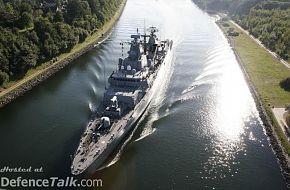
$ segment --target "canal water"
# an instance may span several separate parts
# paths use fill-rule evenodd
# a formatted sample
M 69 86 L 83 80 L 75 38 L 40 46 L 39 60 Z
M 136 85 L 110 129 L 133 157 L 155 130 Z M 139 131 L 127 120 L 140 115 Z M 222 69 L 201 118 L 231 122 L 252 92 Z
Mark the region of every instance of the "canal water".
M 125 10 L 109 38 L 102 44 L 80 57 L 69 66 L 4 108 L 0 110 L 0 169 L 4 167 L 23 167 L 42 168 L 44 172 L 34 173 L 0 173 L 1 176 L 32 178 L 45 178 L 53 176 L 64 177 L 70 175 L 71 157 L 78 145 L 79 139 L 91 115 L 100 101 L 106 84 L 105 80 L 116 67 L 117 61 L 121 54 L 120 42 L 128 42 L 130 34 L 135 33 L 137 28 L 143 33 L 145 27 L 156 26 L 160 29 L 159 37 L 172 39 L 174 43 L 174 57 L 170 74 L 164 78 L 164 82 L 148 111 L 136 129 L 111 157 L 102 170 L 97 171 L 94 175 L 81 177 L 102 179 L 103 187 L 97 189 L 120 190 L 176 189 L 180 190 L 199 189 L 258 189 L 269 190 L 286 189 L 286 185 L 281 174 L 278 163 L 271 148 L 248 87 L 229 44 L 210 16 L 200 10 L 189 0 L 128 0 Z

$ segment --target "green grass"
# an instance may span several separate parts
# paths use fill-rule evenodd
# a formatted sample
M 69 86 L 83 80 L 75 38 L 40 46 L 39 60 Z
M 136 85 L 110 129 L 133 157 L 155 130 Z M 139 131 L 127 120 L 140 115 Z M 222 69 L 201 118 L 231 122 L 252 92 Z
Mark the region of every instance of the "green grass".
M 232 38 L 233 45 L 241 60 L 241 63 L 244 67 L 249 76 L 251 81 L 259 94 L 262 101 L 264 107 L 274 127 L 275 131 L 285 150 L 288 155 L 290 155 L 290 146 L 288 141 L 286 137 L 275 118 L 273 113 L 271 109 L 272 106 L 279 107 L 284 107 L 290 104 L 290 92 L 286 91 L 279 86 L 280 81 L 285 79 L 290 76 L 290 71 L 282 64 L 277 60 L 270 55 L 266 50 L 261 47 L 253 40 L 230 22 L 228 22 L 233 29 L 241 34 L 237 37 Z M 220 27 L 224 32 L 226 36 L 228 27 L 224 27 L 220 23 Z
M 247 35 L 241 32 L 240 30 L 230 23 L 235 30 L 240 32 L 239 36 L 233 38 L 234 42 L 234 47 L 239 54 L 243 64 L 246 70 L 249 75 L 252 82 L 253 82 L 262 98 L 267 101 L 272 105 L 278 107 L 283 107 L 290 104 L 290 92 L 286 91 L 279 86 L 280 82 L 290 76 L 290 71 L 283 65 L 271 55 L 261 47 Z

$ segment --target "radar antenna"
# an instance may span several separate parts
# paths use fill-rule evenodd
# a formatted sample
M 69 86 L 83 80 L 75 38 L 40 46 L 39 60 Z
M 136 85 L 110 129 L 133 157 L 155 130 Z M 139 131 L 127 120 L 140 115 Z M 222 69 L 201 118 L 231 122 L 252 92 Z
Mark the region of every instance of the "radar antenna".
M 147 29 L 151 34 L 157 33 L 155 32 L 159 32 L 159 31 L 156 27 L 152 26 Z

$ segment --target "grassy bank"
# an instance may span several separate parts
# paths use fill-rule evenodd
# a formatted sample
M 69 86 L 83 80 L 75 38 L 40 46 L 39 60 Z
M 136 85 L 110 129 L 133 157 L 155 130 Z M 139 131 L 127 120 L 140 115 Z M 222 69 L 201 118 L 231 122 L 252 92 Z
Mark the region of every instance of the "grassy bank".
M 50 61 L 43 64 L 39 66 L 29 70 L 23 78 L 23 79 L 15 81 L 11 81 L 6 85 L 6 89 L 0 89 L 0 100 L 2 100 L 7 96 L 15 91 L 16 91 L 31 80 L 34 79 L 39 76 L 51 69 L 58 66 L 58 65 L 63 64 L 64 61 L 72 60 L 73 58 L 77 57 L 89 49 L 90 46 L 92 46 L 102 39 L 106 33 L 110 31 L 110 30 L 114 25 L 120 16 L 125 6 L 127 0 L 123 0 L 122 3 L 119 8 L 111 19 L 104 24 L 102 28 L 101 28 L 96 32 L 90 36 L 88 36 L 84 42 L 76 45 L 70 52 L 62 54 L 58 57 L 58 61 L 54 62 Z
M 230 22 L 226 22 L 229 24 L 229 27 L 225 27 L 220 24 L 219 25 L 227 36 L 227 31 L 231 26 L 235 31 L 239 32 L 239 36 L 234 37 L 228 36 L 232 43 L 233 47 L 238 55 L 242 65 L 247 73 L 251 82 L 254 86 L 269 117 L 276 133 L 284 148 L 286 153 L 290 156 L 290 146 L 283 132 L 279 126 L 271 110 L 271 106 L 279 107 L 283 107 L 290 104 L 290 92 L 286 91 L 279 86 L 279 82 L 290 76 L 289 70 L 277 60 L 265 50 L 261 47 L 253 40 Z

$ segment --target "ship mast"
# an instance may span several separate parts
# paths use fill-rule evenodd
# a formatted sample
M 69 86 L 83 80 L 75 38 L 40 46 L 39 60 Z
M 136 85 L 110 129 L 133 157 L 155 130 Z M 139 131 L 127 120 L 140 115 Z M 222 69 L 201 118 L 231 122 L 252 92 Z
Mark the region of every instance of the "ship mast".
M 144 40 L 143 44 L 144 48 L 144 54 L 145 56 L 147 52 L 146 41 L 146 32 L 144 35 Z
M 146 41 L 146 27 L 145 18 L 144 20 L 144 40 L 143 44 L 144 48 L 144 54 L 145 56 L 147 52 Z

